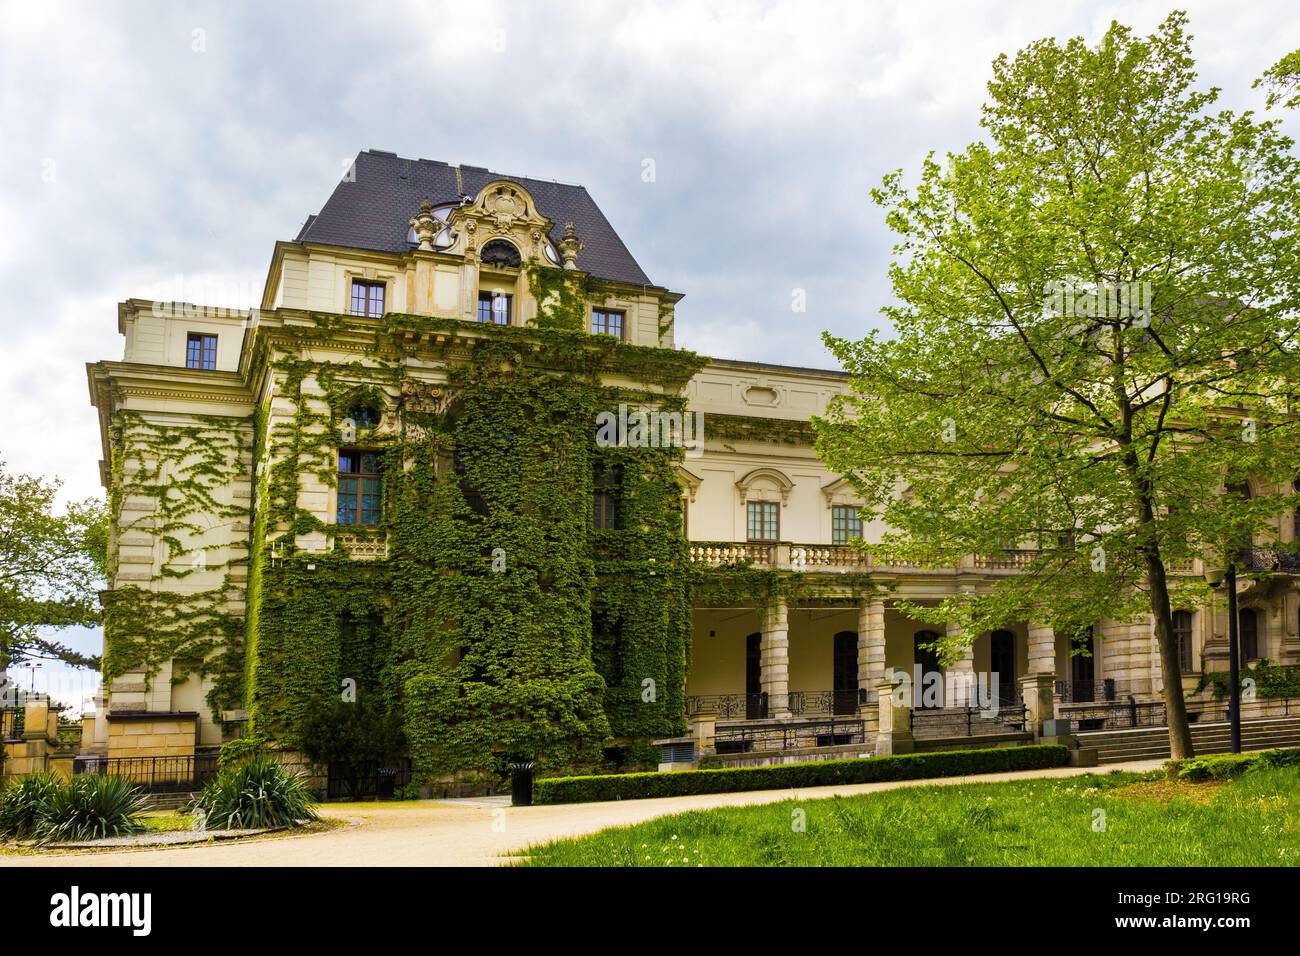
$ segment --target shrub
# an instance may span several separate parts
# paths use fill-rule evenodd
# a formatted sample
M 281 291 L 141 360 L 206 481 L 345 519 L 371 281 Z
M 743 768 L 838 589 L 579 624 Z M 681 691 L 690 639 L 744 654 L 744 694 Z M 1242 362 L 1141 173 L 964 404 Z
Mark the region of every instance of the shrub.
M 1199 783 L 1214 780 L 1228 780 L 1258 769 L 1269 769 L 1300 765 L 1300 748 L 1286 748 L 1238 754 L 1222 754 L 1168 761 L 1165 765 L 1166 774 L 1169 778 Z
M 83 841 L 136 833 L 145 828 L 134 818 L 145 809 L 145 799 L 142 791 L 126 777 L 88 774 L 75 776 L 68 784 L 60 784 L 51 789 L 36 821 L 33 834 L 41 843 Z
M 235 766 L 247 759 L 267 752 L 268 742 L 264 737 L 255 735 L 228 741 L 221 746 L 218 756 L 218 773 Z
M 195 806 L 205 812 L 207 825 L 216 829 L 244 829 L 294 826 L 300 822 L 317 819 L 312 806 L 315 801 L 305 779 L 297 773 L 286 771 L 278 762 L 264 754 L 249 756 L 244 762 L 221 771 L 216 779 L 207 783 Z
M 541 779 L 534 786 L 534 803 L 544 804 L 644 798 L 916 779 L 1044 768 L 1066 765 L 1069 750 L 1061 745 L 1031 746 L 902 755 L 741 768 Z
M 54 792 L 63 786 L 63 782 L 49 773 L 35 773 L 21 777 L 0 790 L 0 837 L 8 839 L 28 839 L 35 836 L 37 824 L 48 806 Z
M 300 731 L 300 746 L 305 756 L 315 764 L 325 765 L 331 773 L 338 773 L 352 798 L 360 796 L 362 778 L 375 773 L 377 767 L 393 760 L 402 754 L 404 741 L 400 719 L 380 703 L 371 703 L 367 694 L 354 702 L 336 700 L 318 705 L 306 718 Z

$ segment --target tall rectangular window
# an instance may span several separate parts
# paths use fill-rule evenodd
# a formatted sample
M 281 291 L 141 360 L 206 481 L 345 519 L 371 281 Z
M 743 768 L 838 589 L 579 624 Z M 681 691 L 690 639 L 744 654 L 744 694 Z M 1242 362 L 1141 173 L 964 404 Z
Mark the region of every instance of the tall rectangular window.
M 592 309 L 592 326 L 591 331 L 596 334 L 606 334 L 619 339 L 623 339 L 624 317 L 624 312 L 601 309 Z
M 847 545 L 851 539 L 861 537 L 861 521 L 858 509 L 852 506 L 836 505 L 832 509 L 832 543 L 836 545 Z
M 217 354 L 217 336 L 213 334 L 187 333 L 186 367 L 193 369 L 215 370 Z
M 353 279 L 351 286 L 351 314 L 360 316 L 379 317 L 384 314 L 385 298 L 385 283 Z
M 603 468 L 598 466 L 593 473 L 593 526 L 598 529 L 613 529 L 618 527 L 619 515 L 619 491 L 621 484 L 621 469 L 617 466 Z
M 779 504 L 774 502 L 749 502 L 747 506 L 747 540 L 757 542 L 774 542 L 779 540 Z
M 1193 616 L 1191 612 L 1185 611 L 1176 611 L 1172 615 L 1174 636 L 1178 650 L 1181 670 L 1184 674 L 1193 672 L 1192 659 L 1192 632 Z
M 477 317 L 479 322 L 502 325 L 509 325 L 511 321 L 511 315 L 512 295 L 504 293 L 480 291 L 478 299 L 478 308 Z
M 339 453 L 336 521 L 337 525 L 368 526 L 379 525 L 381 514 L 382 482 L 380 470 L 380 458 L 377 452 L 352 449 L 341 449 Z

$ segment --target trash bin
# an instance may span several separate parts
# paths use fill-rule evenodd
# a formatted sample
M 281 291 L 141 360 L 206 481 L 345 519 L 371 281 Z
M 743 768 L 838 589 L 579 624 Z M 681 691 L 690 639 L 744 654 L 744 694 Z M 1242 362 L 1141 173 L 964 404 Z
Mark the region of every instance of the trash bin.
M 378 799 L 393 799 L 395 792 L 397 769 L 393 767 L 380 767 L 377 772 L 376 795 Z
M 510 763 L 511 779 L 511 801 L 513 806 L 532 806 L 534 765 L 532 761 L 522 760 L 517 760 Z

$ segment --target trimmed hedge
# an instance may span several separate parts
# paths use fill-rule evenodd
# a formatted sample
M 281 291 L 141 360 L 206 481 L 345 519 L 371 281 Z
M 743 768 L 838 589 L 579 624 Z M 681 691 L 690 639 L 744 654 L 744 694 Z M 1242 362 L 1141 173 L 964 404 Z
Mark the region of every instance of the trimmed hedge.
M 1300 766 L 1300 748 L 1285 748 L 1238 754 L 1222 754 L 1168 761 L 1165 765 L 1167 777 L 1191 782 L 1201 782 L 1232 779 L 1257 768 L 1264 769 L 1292 766 Z
M 1068 749 L 1061 745 L 1028 746 L 928 753 L 724 769 L 552 778 L 537 780 L 534 789 L 534 804 L 552 804 L 647 798 L 905 780 L 1048 768 L 1067 765 Z

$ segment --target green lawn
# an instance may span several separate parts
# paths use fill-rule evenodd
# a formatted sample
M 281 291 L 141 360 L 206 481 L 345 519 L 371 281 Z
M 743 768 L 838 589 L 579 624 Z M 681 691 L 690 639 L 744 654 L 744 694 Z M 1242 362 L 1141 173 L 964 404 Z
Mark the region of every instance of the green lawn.
M 530 848 L 528 866 L 1030 866 L 1295 865 L 1300 862 L 1300 769 L 1257 770 L 1229 783 L 1167 782 L 1162 775 L 1116 773 L 998 783 L 912 787 L 857 796 L 690 812 Z

